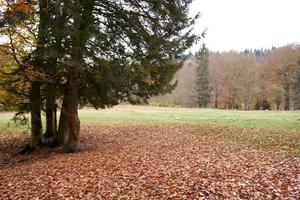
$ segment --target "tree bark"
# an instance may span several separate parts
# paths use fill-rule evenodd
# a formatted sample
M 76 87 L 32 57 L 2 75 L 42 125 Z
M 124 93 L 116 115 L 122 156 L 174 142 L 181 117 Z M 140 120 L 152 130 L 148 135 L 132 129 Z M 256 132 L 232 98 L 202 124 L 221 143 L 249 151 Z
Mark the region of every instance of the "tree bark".
M 75 152 L 79 150 L 79 143 L 80 123 L 78 115 L 78 91 L 80 82 L 79 79 L 79 71 L 81 67 L 83 60 L 82 50 L 85 48 L 86 41 L 89 39 L 89 35 L 85 32 L 89 31 L 89 27 L 93 21 L 92 12 L 96 1 L 82 1 L 76 0 L 72 2 L 74 7 L 73 14 L 74 24 L 73 28 L 74 30 L 71 36 L 71 41 L 72 45 L 71 56 L 72 64 L 69 69 L 68 74 L 67 88 L 67 92 L 64 97 L 65 97 L 67 118 L 68 136 L 66 141 L 64 144 L 64 152 Z
M 57 105 L 55 101 L 54 108 L 54 126 L 55 128 L 54 137 L 56 137 L 58 129 L 57 124 Z
M 46 87 L 46 128 L 45 137 L 47 138 L 54 137 L 56 134 L 56 130 L 55 109 L 55 85 L 51 83 L 48 83 Z
M 41 83 L 35 80 L 31 82 L 30 98 L 30 102 L 31 124 L 31 142 L 30 144 L 31 148 L 35 149 L 39 147 L 42 143 L 42 131 L 41 108 L 41 102 L 42 104 L 41 95 L 41 88 L 40 90 Z M 39 5 L 40 13 L 39 11 L 40 20 L 38 30 L 37 44 L 37 48 L 35 51 L 36 57 L 35 64 L 34 68 L 40 68 L 42 65 L 43 55 L 44 57 L 42 50 L 43 49 L 46 42 L 47 34 L 47 15 L 45 9 L 46 7 L 47 9 L 47 1 L 45 0 L 41 0 L 40 2 L 39 0 Z
M 61 146 L 62 145 L 67 141 L 68 133 L 68 123 L 67 117 L 68 119 L 67 110 L 67 103 L 68 103 L 66 99 L 66 93 L 63 99 L 61 111 L 60 116 L 58 130 L 55 137 L 55 145 Z
M 31 123 L 31 142 L 30 144 L 31 148 L 35 149 L 39 147 L 42 143 L 42 129 L 41 110 L 41 104 L 40 87 L 40 83 L 36 81 L 35 81 L 33 82 L 32 83 L 30 93 L 30 103 Z
M 67 123 L 68 131 L 68 135 L 67 140 L 64 144 L 64 151 L 67 152 L 75 152 L 79 150 L 79 141 L 80 123 L 78 115 L 78 92 L 79 76 L 78 69 L 75 68 L 77 67 L 72 67 L 69 72 L 68 85 L 68 91 L 66 95 L 65 94 L 66 101 Z

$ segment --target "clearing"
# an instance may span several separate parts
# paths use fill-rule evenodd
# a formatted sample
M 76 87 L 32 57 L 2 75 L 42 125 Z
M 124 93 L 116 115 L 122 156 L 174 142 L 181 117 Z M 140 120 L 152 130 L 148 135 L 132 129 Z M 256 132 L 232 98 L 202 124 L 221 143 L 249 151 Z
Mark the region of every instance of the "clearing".
M 81 140 L 84 150 L 76 154 L 63 154 L 43 149 L 39 153 L 23 156 L 13 154 L 28 141 L 28 134 L 13 133 L 9 134 L 13 129 L 0 133 L 0 199 L 177 199 L 300 199 L 300 129 L 299 112 L 253 111 L 238 111 L 208 110 L 173 108 L 159 108 L 140 106 L 119 106 L 110 110 L 96 111 L 87 109 L 81 110 L 80 114 L 82 123 Z M 1 113 L 0 126 L 4 125 L 11 114 Z

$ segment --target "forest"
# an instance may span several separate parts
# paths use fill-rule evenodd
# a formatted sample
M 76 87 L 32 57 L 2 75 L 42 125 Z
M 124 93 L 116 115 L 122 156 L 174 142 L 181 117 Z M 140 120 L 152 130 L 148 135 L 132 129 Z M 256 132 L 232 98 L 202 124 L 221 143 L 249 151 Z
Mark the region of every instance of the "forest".
M 227 109 L 248 110 L 293 110 L 300 109 L 300 44 L 291 44 L 286 46 L 269 49 L 248 49 L 242 52 L 233 51 L 223 52 L 211 52 L 203 53 L 202 49 L 196 55 L 188 54 L 186 63 L 180 71 L 175 75 L 178 82 L 177 88 L 169 94 L 151 99 L 150 103 L 154 105 L 176 106 L 187 107 L 203 107 Z

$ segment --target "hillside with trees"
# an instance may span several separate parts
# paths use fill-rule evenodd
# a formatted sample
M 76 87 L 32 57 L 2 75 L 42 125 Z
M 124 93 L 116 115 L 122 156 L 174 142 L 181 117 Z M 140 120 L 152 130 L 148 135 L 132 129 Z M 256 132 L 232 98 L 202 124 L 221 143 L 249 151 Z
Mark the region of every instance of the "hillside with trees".
M 176 89 L 167 95 L 156 97 L 151 99 L 150 103 L 174 106 L 189 107 L 205 107 L 227 109 L 260 110 L 289 110 L 300 109 L 299 104 L 299 82 L 300 60 L 300 46 L 296 44 L 293 44 L 281 47 L 269 49 L 251 50 L 251 49 L 240 52 L 231 51 L 227 52 L 209 52 L 208 65 L 208 72 L 207 76 L 204 71 L 199 77 L 199 65 L 203 64 L 203 59 L 197 52 L 195 56 L 188 59 L 183 67 L 177 74 L 178 85 Z M 209 89 L 209 99 L 207 106 L 199 105 L 198 101 Z M 209 87 L 204 87 L 205 83 L 209 83 Z M 183 90 L 185 95 L 179 96 Z M 197 85 L 202 87 L 195 90 Z

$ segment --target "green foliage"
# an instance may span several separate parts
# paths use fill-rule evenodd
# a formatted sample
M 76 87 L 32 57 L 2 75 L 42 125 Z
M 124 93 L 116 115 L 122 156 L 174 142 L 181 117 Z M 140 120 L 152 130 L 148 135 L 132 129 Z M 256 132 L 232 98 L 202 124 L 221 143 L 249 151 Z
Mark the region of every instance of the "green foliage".
M 176 71 L 181 67 L 182 61 L 181 54 L 189 47 L 193 44 L 197 37 L 190 32 L 190 29 L 196 19 L 187 17 L 188 10 L 188 6 L 192 1 L 160 1 L 159 4 L 154 1 L 143 1 L 135 2 L 125 1 L 111 2 L 109 1 L 105 2 L 95 1 L 95 21 L 91 26 L 92 35 L 87 42 L 86 56 L 90 62 L 84 63 L 84 67 L 88 69 L 82 74 L 81 99 L 84 104 L 89 103 L 96 107 L 112 106 L 122 101 L 128 101 L 132 103 L 138 103 L 146 100 L 151 96 L 169 92 L 176 86 L 170 83 Z M 108 13 L 106 8 L 110 8 Z
M 55 94 L 59 99 L 66 91 L 66 85 L 68 77 L 68 71 L 72 68 L 78 69 L 80 73 L 79 98 L 80 104 L 101 108 L 110 107 L 124 101 L 135 103 L 145 102 L 151 96 L 169 92 L 175 87 L 176 83 L 170 83 L 176 71 L 181 67 L 183 59 L 181 55 L 188 48 L 199 38 L 190 31 L 198 16 L 188 17 L 188 10 L 192 0 L 178 1 L 131 1 L 100 1 L 96 0 L 80 1 L 31 1 L 19 4 L 15 3 L 10 6 L 3 7 L 7 14 L 1 16 L 1 36 L 8 37 L 8 41 L 1 46 L 3 51 L 13 47 L 19 47 L 6 53 L 12 58 L 8 68 L 13 69 L 9 74 L 1 75 L 3 85 L 7 91 L 22 98 L 22 107 L 16 110 L 28 111 L 28 97 L 31 81 L 37 81 L 41 83 L 42 99 L 47 95 L 46 84 L 55 84 L 56 90 Z M 77 52 L 78 60 L 71 59 L 75 48 Z M 27 17 L 20 17 L 20 12 Z M 21 32 L 27 33 L 22 35 Z
M 188 0 L 182 1 L 137 1 L 105 1 L 89 0 L 87 1 L 48 1 L 48 10 L 40 13 L 40 25 L 38 35 L 42 40 L 38 43 L 44 48 L 37 48 L 27 59 L 32 65 L 42 67 L 42 71 L 47 75 L 41 82 L 54 82 L 58 87 L 58 93 L 63 94 L 65 90 L 68 70 L 74 67 L 80 71 L 79 99 L 81 105 L 87 105 L 99 108 L 110 107 L 124 101 L 135 103 L 145 102 L 151 96 L 165 93 L 173 90 L 177 83 L 170 83 L 176 71 L 181 67 L 183 59 L 181 55 L 188 48 L 199 38 L 190 31 L 198 16 L 188 17 L 188 9 L 192 1 Z M 78 52 L 77 60 L 72 59 L 74 49 Z M 45 7 L 46 1 L 40 1 L 40 8 Z M 55 66 L 53 70 L 49 69 L 53 66 Z
M 204 108 L 202 107 L 206 107 L 209 102 L 210 98 L 210 94 L 209 77 L 208 65 L 209 55 L 209 51 L 206 47 L 204 43 L 202 47 L 200 50 L 196 55 L 197 61 L 196 78 L 196 82 L 195 93 L 196 93 L 195 100 L 198 106 Z

